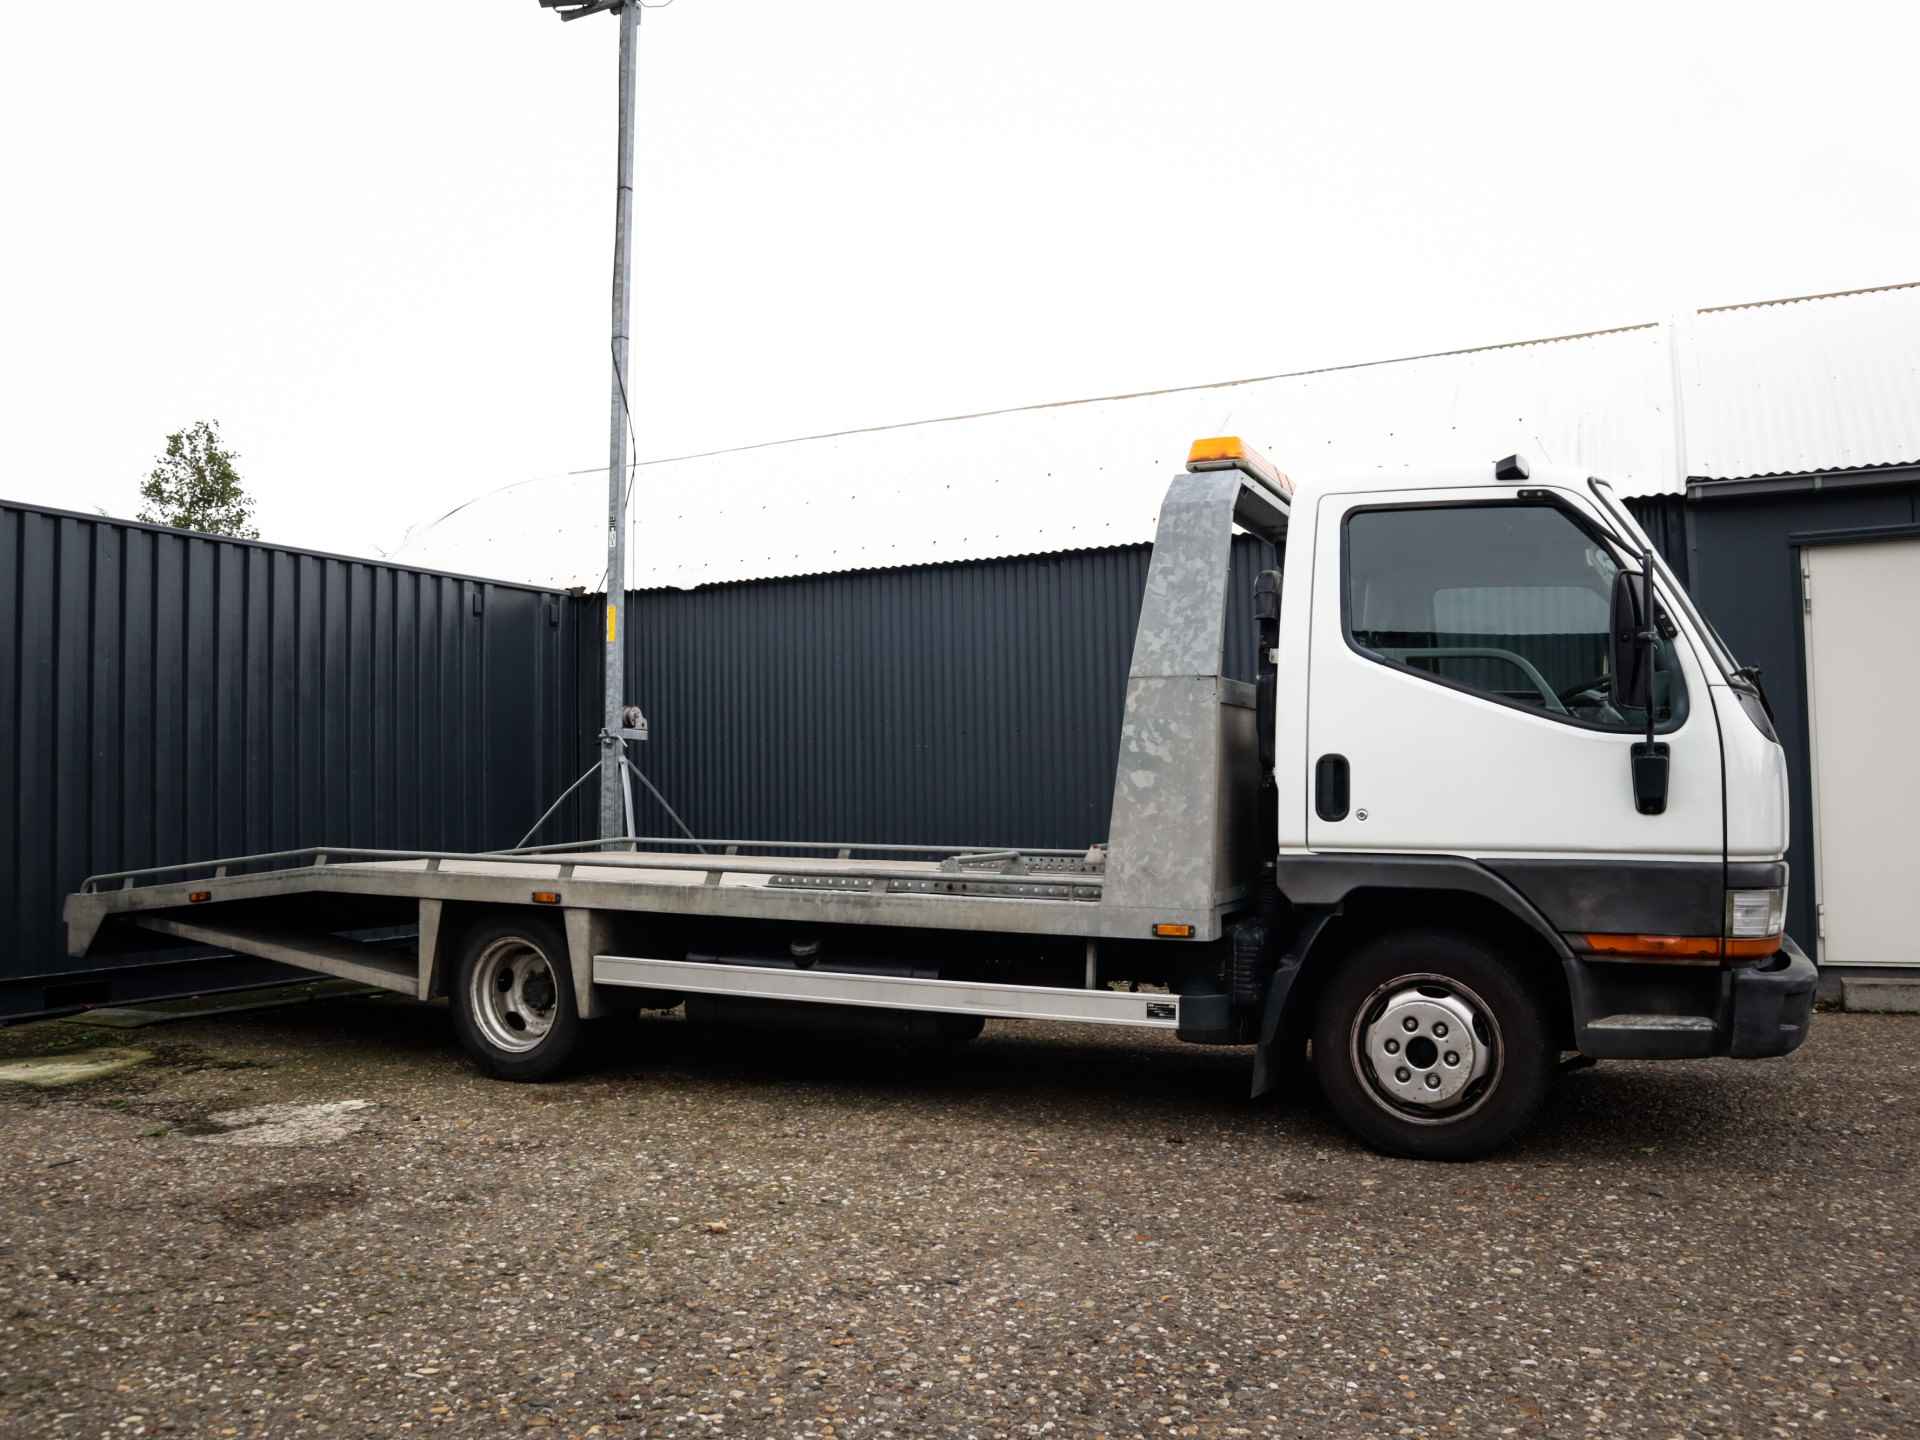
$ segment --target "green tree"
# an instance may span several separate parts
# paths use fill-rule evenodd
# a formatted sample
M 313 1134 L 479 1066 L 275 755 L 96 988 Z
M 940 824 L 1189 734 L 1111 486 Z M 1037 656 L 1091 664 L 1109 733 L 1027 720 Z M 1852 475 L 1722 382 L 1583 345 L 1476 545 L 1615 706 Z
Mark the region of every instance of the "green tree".
M 137 517 L 142 521 L 207 533 L 250 539 L 259 538 L 251 522 L 255 505 L 245 491 L 235 464 L 239 457 L 221 442 L 217 421 L 202 421 L 168 436 L 165 449 L 141 488 L 143 505 Z

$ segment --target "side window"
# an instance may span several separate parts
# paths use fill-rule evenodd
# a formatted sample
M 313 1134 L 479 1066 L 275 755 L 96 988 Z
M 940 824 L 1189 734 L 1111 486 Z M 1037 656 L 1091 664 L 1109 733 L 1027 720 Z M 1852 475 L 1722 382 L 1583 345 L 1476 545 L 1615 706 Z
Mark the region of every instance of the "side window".
M 1645 728 L 1646 712 L 1613 704 L 1608 639 L 1611 587 L 1619 567 L 1609 551 L 1555 507 L 1517 502 L 1359 511 L 1346 519 L 1346 625 L 1353 645 L 1374 659 L 1510 704 L 1622 731 Z M 1663 638 L 1655 651 L 1655 723 L 1670 729 L 1686 714 L 1686 694 L 1669 641 Z

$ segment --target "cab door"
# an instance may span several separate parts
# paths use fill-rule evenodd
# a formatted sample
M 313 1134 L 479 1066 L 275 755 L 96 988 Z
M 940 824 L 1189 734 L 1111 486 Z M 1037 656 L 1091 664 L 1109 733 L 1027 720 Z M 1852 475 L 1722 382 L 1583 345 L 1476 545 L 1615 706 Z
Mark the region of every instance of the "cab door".
M 1309 671 L 1306 833 L 1310 850 L 1526 857 L 1717 858 L 1722 854 L 1721 759 L 1706 677 L 1680 634 L 1661 639 L 1656 654 L 1654 709 L 1659 740 L 1671 747 L 1669 796 L 1663 814 L 1638 812 L 1628 754 L 1645 730 L 1645 712 L 1614 706 L 1608 669 L 1609 598 L 1622 558 L 1601 538 L 1597 521 L 1576 495 L 1551 504 L 1543 491 L 1502 487 L 1323 496 L 1317 508 Z

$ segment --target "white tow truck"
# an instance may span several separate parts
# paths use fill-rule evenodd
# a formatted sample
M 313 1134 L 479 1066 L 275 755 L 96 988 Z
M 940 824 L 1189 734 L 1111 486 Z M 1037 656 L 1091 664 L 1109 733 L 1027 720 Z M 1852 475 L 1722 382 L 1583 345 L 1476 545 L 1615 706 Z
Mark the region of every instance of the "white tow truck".
M 91 877 L 65 904 L 72 955 L 152 947 L 154 934 L 449 1002 L 465 1047 L 497 1077 L 538 1081 L 561 1073 L 591 1026 L 643 1007 L 960 1043 L 993 1017 L 1163 1028 L 1192 1043 L 1251 1047 L 1254 1095 L 1313 1070 L 1339 1118 L 1372 1147 L 1403 1155 L 1461 1160 L 1494 1150 L 1534 1119 L 1561 1059 L 1783 1056 L 1806 1039 L 1817 973 L 1785 931 L 1786 767 L 1764 699 L 1605 482 L 1507 460 L 1470 472 L 1297 484 L 1233 436 L 1198 441 L 1164 500 L 1131 662 L 1108 840 L 1088 851 L 749 840 L 599 842 L 481 854 L 320 848 Z M 1229 605 L 1253 607 L 1260 659 L 1254 684 L 1223 672 L 1223 628 Z M 1270 540 L 1281 560 L 1245 597 L 1228 594 L 1235 528 Z M 399 950 L 362 941 L 398 929 L 418 937 Z

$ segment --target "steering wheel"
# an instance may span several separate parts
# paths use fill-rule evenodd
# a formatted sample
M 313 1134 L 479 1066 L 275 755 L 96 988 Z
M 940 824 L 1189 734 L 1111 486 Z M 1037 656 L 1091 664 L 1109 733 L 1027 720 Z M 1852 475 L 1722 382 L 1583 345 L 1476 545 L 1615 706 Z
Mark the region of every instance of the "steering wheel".
M 1611 673 L 1604 672 L 1591 678 L 1577 682 L 1557 692 L 1557 698 L 1565 705 L 1571 705 L 1582 693 L 1593 690 L 1597 690 L 1610 694 L 1612 679 Z

